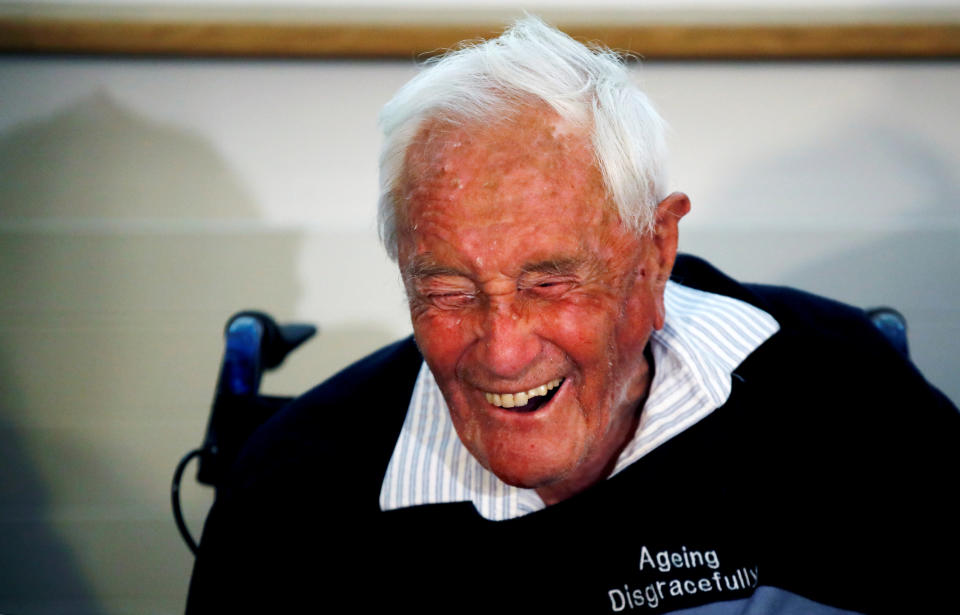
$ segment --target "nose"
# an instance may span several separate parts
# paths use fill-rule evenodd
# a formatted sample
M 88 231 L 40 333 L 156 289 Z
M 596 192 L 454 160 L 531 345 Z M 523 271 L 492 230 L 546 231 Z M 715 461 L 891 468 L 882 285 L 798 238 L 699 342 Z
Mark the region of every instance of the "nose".
M 483 363 L 495 378 L 516 379 L 523 375 L 528 368 L 533 365 L 541 349 L 541 341 L 534 330 L 533 323 L 523 314 L 511 298 L 501 297 L 492 297 L 488 304 L 482 326 L 481 348 L 483 355 Z

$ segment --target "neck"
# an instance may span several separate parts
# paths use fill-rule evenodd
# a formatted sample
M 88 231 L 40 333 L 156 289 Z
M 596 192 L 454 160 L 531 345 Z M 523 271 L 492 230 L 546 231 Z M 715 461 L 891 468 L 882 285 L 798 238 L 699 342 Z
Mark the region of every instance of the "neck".
M 551 484 L 536 488 L 538 494 L 545 504 L 549 506 L 569 498 L 610 476 L 614 470 L 621 453 L 634 437 L 653 377 L 653 364 L 648 345 L 644 353 L 643 395 L 631 404 L 632 411 L 625 413 L 623 419 L 612 425 L 605 439 L 608 443 L 597 448 L 604 453 L 584 460 L 572 474 Z
M 549 506 L 569 498 L 610 476 L 622 451 L 631 440 L 635 433 L 643 405 L 641 401 L 632 417 L 618 447 L 614 450 L 614 454 L 604 459 L 591 462 L 586 460 L 572 476 L 543 487 L 537 488 L 536 491 L 545 504 Z

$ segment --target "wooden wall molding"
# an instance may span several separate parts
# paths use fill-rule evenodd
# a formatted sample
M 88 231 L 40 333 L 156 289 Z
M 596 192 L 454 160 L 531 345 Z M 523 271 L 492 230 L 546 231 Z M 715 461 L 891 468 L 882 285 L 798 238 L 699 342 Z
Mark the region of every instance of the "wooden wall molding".
M 41 54 L 144 55 L 194 57 L 387 58 L 412 58 L 452 47 L 461 40 L 488 37 L 504 28 L 500 23 L 439 23 L 285 22 L 268 21 L 104 19 L 15 16 L 0 16 L 0 53 Z M 581 40 L 597 40 L 617 50 L 628 51 L 646 59 L 783 59 L 960 58 L 960 23 L 853 23 L 801 24 L 797 23 L 606 25 L 599 23 L 566 25 L 558 21 L 560 28 Z

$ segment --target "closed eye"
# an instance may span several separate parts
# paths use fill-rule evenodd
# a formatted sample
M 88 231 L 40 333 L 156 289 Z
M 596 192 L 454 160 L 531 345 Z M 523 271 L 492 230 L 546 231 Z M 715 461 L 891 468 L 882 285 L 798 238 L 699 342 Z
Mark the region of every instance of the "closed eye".
M 577 281 L 569 277 L 555 278 L 552 277 L 547 279 L 533 280 L 521 286 L 521 290 L 536 297 L 545 298 L 557 298 L 565 294 L 577 285 Z
M 471 293 L 461 292 L 446 292 L 444 293 L 427 293 L 424 297 L 429 304 L 440 309 L 456 309 L 468 306 L 475 299 L 475 295 Z
M 448 310 L 465 307 L 474 301 L 476 297 L 476 287 L 470 279 L 465 276 L 449 273 L 439 273 L 416 278 L 409 281 L 412 298 L 425 307 L 429 307 Z

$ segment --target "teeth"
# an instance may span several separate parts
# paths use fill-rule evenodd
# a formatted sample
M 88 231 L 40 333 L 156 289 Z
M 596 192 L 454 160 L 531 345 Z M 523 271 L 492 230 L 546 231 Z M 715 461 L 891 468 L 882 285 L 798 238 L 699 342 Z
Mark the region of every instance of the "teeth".
M 493 405 L 500 407 L 507 408 L 522 407 L 526 405 L 530 399 L 539 396 L 545 396 L 551 390 L 559 386 L 563 379 L 556 379 L 544 384 L 524 392 L 514 393 L 485 393 L 486 400 Z

